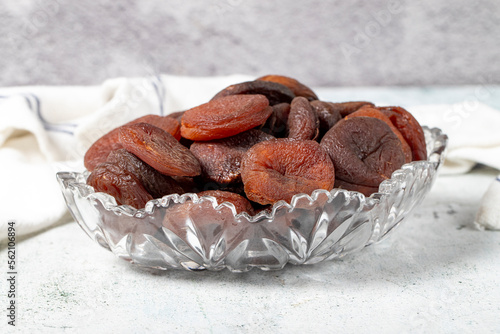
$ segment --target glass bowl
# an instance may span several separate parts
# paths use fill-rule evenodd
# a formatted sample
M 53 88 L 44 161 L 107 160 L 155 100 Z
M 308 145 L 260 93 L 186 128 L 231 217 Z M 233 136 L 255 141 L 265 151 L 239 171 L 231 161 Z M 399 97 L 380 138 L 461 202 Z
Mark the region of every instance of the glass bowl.
M 75 220 L 92 239 L 121 258 L 143 267 L 159 269 L 216 270 L 228 269 L 233 272 L 245 272 L 255 267 L 265 270 L 282 269 L 288 262 L 295 265 L 312 264 L 340 257 L 359 250 L 382 239 L 404 220 L 429 191 L 435 179 L 439 166 L 443 163 L 447 139 L 440 129 L 423 127 L 428 151 L 428 160 L 408 163 L 393 173 L 391 178 L 381 183 L 378 192 L 366 197 L 361 193 L 339 189 L 327 190 L 316 190 L 311 194 L 296 194 L 290 203 L 280 201 L 274 204 L 271 211 L 251 216 L 246 213 L 236 214 L 233 204 L 226 202 L 218 203 L 214 197 L 206 196 L 199 197 L 195 194 L 173 194 L 149 201 L 144 209 L 138 210 L 126 205 L 118 206 L 114 198 L 106 193 L 95 193 L 92 187 L 85 184 L 88 173 L 58 172 L 57 176 L 68 207 Z

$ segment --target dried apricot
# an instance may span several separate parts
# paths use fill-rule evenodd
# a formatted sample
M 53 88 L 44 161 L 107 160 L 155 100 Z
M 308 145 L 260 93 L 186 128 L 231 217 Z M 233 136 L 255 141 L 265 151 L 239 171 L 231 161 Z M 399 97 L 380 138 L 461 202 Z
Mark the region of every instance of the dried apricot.
M 368 117 L 356 117 L 354 118 L 341 120 L 327 132 L 321 141 L 321 145 L 329 155 L 334 164 L 337 179 L 353 184 L 372 187 L 378 187 L 383 180 L 388 179 L 395 170 L 400 168 L 405 163 L 405 156 L 399 139 L 385 122 L 376 118 Z
M 172 117 L 168 116 L 162 116 L 150 114 L 151 115 L 145 115 L 126 124 L 147 123 L 158 127 L 169 133 L 173 136 L 179 141 L 181 137 L 180 130 L 180 122 L 176 119 Z
M 211 196 L 216 198 L 219 205 L 224 202 L 228 202 L 232 203 L 235 207 L 237 214 L 242 212 L 246 212 L 253 216 L 254 213 L 253 208 L 250 202 L 244 197 L 233 192 L 216 190 L 209 190 L 198 193 L 198 196 Z
M 113 196 L 119 205 L 129 205 L 138 209 L 143 208 L 148 201 L 154 199 L 146 190 L 140 181 L 131 173 L 124 169 L 123 169 L 116 165 L 108 163 L 102 163 L 96 167 L 87 179 L 87 183 L 94 188 L 96 192 L 103 192 Z
M 182 187 L 183 191 L 183 193 L 195 193 L 200 191 L 200 189 L 198 186 L 198 184 L 195 179 L 198 177 L 177 176 L 171 176 L 174 181 L 176 181 L 176 183 Z
M 411 149 L 405 139 L 397 128 L 393 124 L 388 117 L 383 114 L 382 112 L 374 108 L 365 106 L 353 113 L 345 117 L 347 119 L 355 117 L 363 117 L 363 116 L 376 118 L 381 120 L 385 122 L 391 129 L 401 141 L 403 151 L 405 155 L 405 163 L 408 163 L 412 161 L 412 154 Z
M 291 103 L 290 112 L 288 119 L 288 138 L 304 140 L 312 140 L 316 139 L 319 133 L 319 120 L 317 115 L 307 99 L 303 97 L 295 97 Z
M 317 142 L 310 140 L 298 140 L 287 138 L 280 138 L 259 143 L 250 148 L 242 158 L 241 174 L 246 195 L 249 200 L 262 204 L 272 204 L 280 200 L 290 201 L 293 196 L 299 193 L 311 194 L 316 189 L 323 189 L 330 190 L 334 187 L 335 173 L 333 164 L 327 153 L 323 150 Z
M 241 181 L 240 169 L 242 156 L 249 148 L 258 143 L 267 140 L 273 139 L 274 137 L 260 130 L 252 129 L 234 136 L 217 140 L 202 142 L 196 142 L 191 145 L 190 149 L 193 154 L 200 162 L 202 169 L 202 174 L 205 181 L 212 182 L 222 185 L 234 184 Z
M 287 124 L 290 111 L 290 103 L 280 103 L 272 106 L 272 115 L 268 118 L 266 123 L 259 129 L 277 138 L 286 137 L 288 132 L 287 128 Z
M 297 96 L 301 96 L 306 98 L 310 101 L 317 100 L 318 98 L 316 94 L 308 87 L 295 79 L 286 76 L 278 75 L 267 75 L 261 77 L 255 80 L 268 81 L 278 83 L 283 85 L 287 87 Z
M 171 113 L 167 116 L 175 119 L 179 122 L 179 125 L 181 120 L 183 114 L 184 114 L 185 111 L 178 111 L 176 112 Z
M 123 147 L 119 142 L 119 131 L 117 127 L 95 141 L 87 151 L 84 157 L 84 164 L 87 170 L 92 171 L 98 164 L 105 162 L 108 156 L 111 151 L 119 149 Z M 166 117 L 149 114 L 133 120 L 125 124 L 126 125 L 134 124 L 143 122 L 151 124 L 159 127 L 173 135 L 178 141 L 180 138 L 180 123 L 176 120 L 167 116 Z
M 182 117 L 181 126 L 181 131 L 182 137 L 196 141 L 203 141 L 230 137 L 263 124 L 272 113 L 272 108 L 268 106 L 268 100 L 262 95 L 232 95 L 216 99 L 186 111 Z
M 119 142 L 119 130 L 117 127 L 101 137 L 95 142 L 91 146 L 86 152 L 84 156 L 84 164 L 85 168 L 89 171 L 93 171 L 98 165 L 105 162 L 110 152 L 113 150 L 119 149 L 123 147 Z
M 177 193 L 181 194 L 184 192 L 182 187 L 173 179 L 170 177 L 160 173 L 150 166 L 125 149 L 111 151 L 106 161 L 120 167 L 135 175 L 141 182 L 145 188 L 155 199 L 169 194 Z
M 422 160 L 427 160 L 427 152 L 425 136 L 421 126 L 411 113 L 400 107 L 379 107 L 378 109 L 388 117 L 394 125 L 400 132 L 407 142 L 412 151 L 412 157 L 413 161 Z
M 353 101 L 351 102 L 347 102 L 335 103 L 329 102 L 334 109 L 338 111 L 341 115 L 343 117 L 344 117 L 356 111 L 362 107 L 365 106 L 369 106 L 374 107 L 374 104 L 370 102 L 364 101 Z
M 232 85 L 227 87 L 215 95 L 211 100 L 215 100 L 226 96 L 244 94 L 249 94 L 253 95 L 257 94 L 265 96 L 268 100 L 270 106 L 281 103 L 290 103 L 295 96 L 295 95 L 289 88 L 282 84 L 273 82 L 256 80 L 257 81 L 250 81 Z
M 161 173 L 166 175 L 175 176 L 193 176 L 201 174 L 201 167 L 198 161 L 187 148 L 181 144 L 169 133 L 157 127 L 147 123 L 136 123 L 138 124 L 126 125 L 119 128 L 120 142 L 126 150 L 134 154 L 140 159 Z
M 321 137 L 342 118 L 339 111 L 334 107 L 331 103 L 318 100 L 310 102 L 311 106 L 317 115 L 319 122 L 319 133 L 320 131 L 319 137 Z

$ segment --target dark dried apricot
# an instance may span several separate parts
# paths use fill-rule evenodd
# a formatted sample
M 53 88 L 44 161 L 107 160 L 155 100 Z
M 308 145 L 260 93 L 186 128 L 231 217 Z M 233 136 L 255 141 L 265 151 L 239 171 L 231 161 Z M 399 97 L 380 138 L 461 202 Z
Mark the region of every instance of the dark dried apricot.
M 202 172 L 205 182 L 214 182 L 221 185 L 233 184 L 241 181 L 240 169 L 242 156 L 249 148 L 258 143 L 267 140 L 273 139 L 274 137 L 260 130 L 252 129 L 234 136 L 217 140 L 202 142 L 196 142 L 191 145 L 190 149 L 193 154 L 199 161 L 202 168 Z
M 84 156 L 84 164 L 85 168 L 89 171 L 93 171 L 98 165 L 105 162 L 109 154 L 112 150 L 116 150 L 123 147 L 119 142 L 119 129 L 117 128 L 112 130 L 100 138 L 95 142 L 91 146 L 86 152 Z
M 181 119 L 185 111 L 179 111 L 171 113 L 167 116 L 175 119 L 177 119 L 175 120 L 179 121 L 179 123 L 180 125 Z
M 182 187 L 183 191 L 183 193 L 195 193 L 201 191 L 195 179 L 198 177 L 177 176 L 172 176 L 172 179 L 177 182 L 176 183 Z
M 313 140 L 317 138 L 319 133 L 319 120 L 317 115 L 307 99 L 303 97 L 295 97 L 291 104 L 288 120 L 288 138 L 303 140 Z
M 126 150 L 134 154 L 140 159 L 161 173 L 166 175 L 175 176 L 195 176 L 201 174 L 201 168 L 199 163 L 189 150 L 178 142 L 171 134 L 157 127 L 147 123 L 136 123 L 138 124 L 126 125 L 119 128 L 120 142 Z
M 350 102 L 346 102 L 336 103 L 329 102 L 334 109 L 338 111 L 341 115 L 343 117 L 344 117 L 356 111 L 364 106 L 369 106 L 374 107 L 374 104 L 370 102 L 364 101 L 354 101 Z
M 257 81 L 250 81 L 232 85 L 227 87 L 215 95 L 211 100 L 215 100 L 226 96 L 244 94 L 249 94 L 253 95 L 257 94 L 265 96 L 268 100 L 270 106 L 281 103 L 290 103 L 295 96 L 295 95 L 289 88 L 282 84 L 273 82 L 256 80 Z
M 96 167 L 87 179 L 87 183 L 94 188 L 96 192 L 103 192 L 113 196 L 119 205 L 129 205 L 138 209 L 143 208 L 148 201 L 154 199 L 146 190 L 140 181 L 131 173 L 124 169 L 123 169 L 116 165 L 108 163 L 102 163 Z
M 259 129 L 277 138 L 286 137 L 288 131 L 287 124 L 290 111 L 290 103 L 280 103 L 272 106 L 272 115 L 268 118 L 266 123 Z
M 383 114 L 380 110 L 370 107 L 365 106 L 353 113 L 345 117 L 347 119 L 355 117 L 371 117 L 379 119 L 385 122 L 391 129 L 401 141 L 403 151 L 405 155 L 405 163 L 408 163 L 412 161 L 412 154 L 411 149 L 407 142 L 400 132 L 393 124 L 388 117 Z
M 150 114 L 151 115 L 145 115 L 126 124 L 148 123 L 155 126 L 169 133 L 173 136 L 179 141 L 181 137 L 180 128 L 180 122 L 176 119 L 172 117 L 168 116 L 162 116 Z
M 107 162 L 114 164 L 127 171 L 135 175 L 141 182 L 145 188 L 155 199 L 170 194 L 177 193 L 181 194 L 184 193 L 183 189 L 175 180 L 170 177 L 160 173 L 153 168 L 125 149 L 120 149 L 111 152 L 107 158 Z
M 195 177 L 194 180 L 197 186 L 191 191 L 197 193 L 202 191 L 215 190 L 226 191 L 235 193 L 244 196 L 244 191 L 242 181 L 238 182 L 229 184 L 221 184 L 207 179 L 202 177 Z
M 388 117 L 394 125 L 400 132 L 407 142 L 412 151 L 412 157 L 413 161 L 423 160 L 427 160 L 427 152 L 425 136 L 422 128 L 416 119 L 406 110 L 400 107 L 379 107 L 378 109 Z
M 405 157 L 399 139 L 385 122 L 376 118 L 368 117 L 357 117 L 349 119 L 344 119 L 340 121 L 326 133 L 322 140 L 321 145 L 333 161 L 337 179 L 353 184 L 372 187 L 378 187 L 383 180 L 390 178 L 391 174 L 405 163 Z
M 317 100 L 318 98 L 316 94 L 308 87 L 295 79 L 288 77 L 280 75 L 267 75 L 261 77 L 256 80 L 268 81 L 278 83 L 283 85 L 287 87 L 297 96 L 301 96 L 306 98 L 310 101 Z
M 337 109 L 333 107 L 332 103 L 317 100 L 310 102 L 311 106 L 316 114 L 319 120 L 319 138 L 323 137 L 325 133 L 339 121 L 342 117 Z
M 123 147 L 119 142 L 119 131 L 117 127 L 100 138 L 95 142 L 92 145 L 87 151 L 84 157 L 84 164 L 87 170 L 91 171 L 98 165 L 106 161 L 110 151 L 119 149 Z M 128 125 L 145 122 L 161 128 L 174 136 L 178 141 L 180 138 L 180 123 L 176 120 L 167 116 L 166 117 L 149 114 L 133 120 L 124 125 Z
M 317 142 L 310 140 L 298 140 L 285 138 L 261 142 L 255 145 L 247 151 L 242 160 L 241 174 L 246 195 L 249 200 L 262 204 L 272 204 L 280 200 L 290 201 L 293 196 L 299 193 L 311 194 L 316 189 L 330 190 L 334 187 L 335 173 L 333 164 L 327 153 L 323 150 Z
M 218 204 L 225 202 L 231 202 L 235 207 L 237 215 L 242 212 L 246 212 L 252 215 L 254 214 L 252 205 L 247 199 L 242 196 L 232 192 L 227 191 L 213 190 L 208 190 L 196 194 L 201 197 L 202 196 L 211 196 L 216 198 Z
M 191 177 L 187 177 L 171 176 L 182 188 L 184 193 L 198 193 L 203 191 L 212 190 L 217 190 L 233 192 L 239 194 L 244 195 L 243 187 L 243 183 L 238 183 L 226 185 L 222 185 L 218 183 L 212 181 L 208 181 L 201 176 Z
M 272 113 L 272 108 L 268 106 L 268 100 L 262 95 L 232 95 L 230 96 L 222 97 L 188 110 L 184 113 L 181 123 L 181 131 L 182 137 L 197 141 L 202 141 L 211 140 L 229 137 L 263 124 Z
M 255 215 L 256 215 L 263 212 L 264 213 L 270 215 L 272 214 L 272 205 L 268 204 L 266 205 L 262 205 L 258 203 L 254 202 L 251 202 L 253 209 Z

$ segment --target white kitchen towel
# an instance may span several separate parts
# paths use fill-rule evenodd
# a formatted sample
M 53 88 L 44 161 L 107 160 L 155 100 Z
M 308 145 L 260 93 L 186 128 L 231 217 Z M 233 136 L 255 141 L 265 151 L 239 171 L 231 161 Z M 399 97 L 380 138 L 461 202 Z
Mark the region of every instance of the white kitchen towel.
M 100 86 L 82 87 L 17 87 L 0 89 L 0 241 L 6 238 L 7 222 L 16 221 L 17 235 L 27 234 L 45 228 L 59 221 L 67 210 L 54 174 L 59 171 L 83 171 L 82 157 L 90 145 L 102 135 L 119 125 L 146 114 L 165 115 L 175 111 L 184 110 L 208 101 L 214 94 L 228 85 L 252 79 L 244 75 L 198 78 L 163 75 L 149 78 L 121 78 L 108 80 Z M 500 169 L 500 133 L 494 126 L 500 124 L 500 112 L 478 103 L 472 112 L 467 104 L 452 105 L 438 105 L 414 107 L 410 109 L 422 124 L 443 129 L 450 137 L 448 155 L 442 173 L 465 173 L 478 162 Z
M 445 162 L 442 170 L 442 174 L 455 174 L 466 173 L 478 163 L 484 164 L 500 170 L 500 111 L 494 109 L 484 104 L 467 102 L 448 105 L 424 105 L 407 108 L 422 125 L 441 128 L 440 129 L 449 136 L 448 149 Z
M 492 181 L 489 187 L 483 196 L 479 209 L 476 216 L 475 223 L 479 229 L 500 230 L 500 175 L 498 175 L 497 178 Z

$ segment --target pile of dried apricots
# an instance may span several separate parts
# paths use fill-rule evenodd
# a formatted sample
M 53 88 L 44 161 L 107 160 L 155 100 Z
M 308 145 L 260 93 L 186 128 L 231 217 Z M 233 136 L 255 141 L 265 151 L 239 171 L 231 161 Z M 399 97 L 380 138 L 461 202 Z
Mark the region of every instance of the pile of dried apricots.
M 312 90 L 295 79 L 278 75 L 268 75 L 258 79 L 229 86 L 218 93 L 208 102 L 188 110 L 166 116 L 146 115 L 113 130 L 96 141 L 89 149 L 84 158 L 85 167 L 91 172 L 86 182 L 97 191 L 112 194 L 118 203 L 143 208 L 147 201 L 174 193 L 195 193 L 214 196 L 220 203 L 226 201 L 233 203 L 237 211 L 254 214 L 281 200 L 289 202 L 294 195 L 300 193 L 310 194 L 316 189 L 330 190 L 335 187 L 360 192 L 368 196 L 378 190 L 379 184 L 407 162 L 427 159 L 425 138 L 421 126 L 409 112 L 400 107 L 377 107 L 372 103 L 363 101 L 336 103 L 320 101 Z

